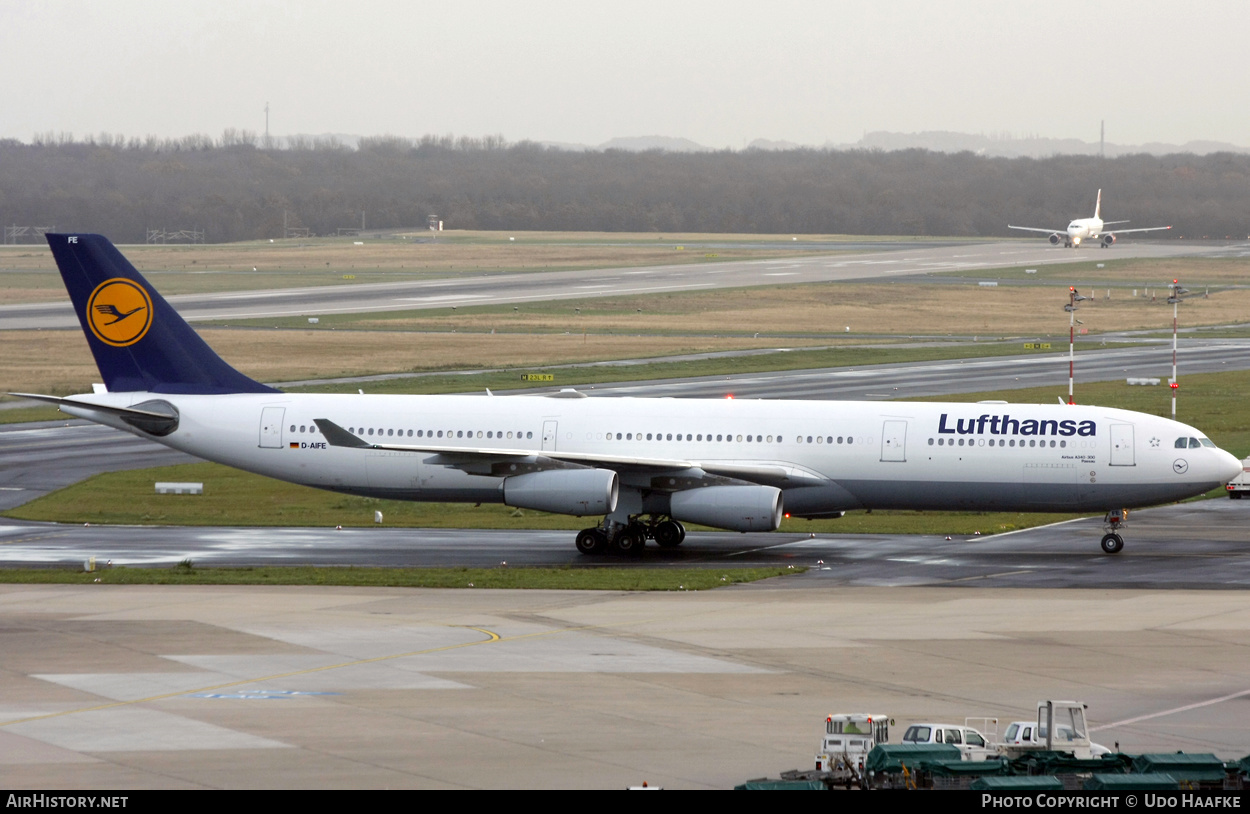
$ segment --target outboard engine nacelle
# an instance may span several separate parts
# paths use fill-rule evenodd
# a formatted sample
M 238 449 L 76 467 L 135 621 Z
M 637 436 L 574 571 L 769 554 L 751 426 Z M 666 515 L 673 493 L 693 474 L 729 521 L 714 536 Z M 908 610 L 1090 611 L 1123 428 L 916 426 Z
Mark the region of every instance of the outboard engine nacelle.
M 670 515 L 676 520 L 738 531 L 773 531 L 779 527 L 782 517 L 782 492 L 775 487 L 759 485 L 713 486 L 675 492 L 670 499 Z
M 504 504 L 513 507 L 579 516 L 608 514 L 615 510 L 619 493 L 619 481 L 616 471 L 600 469 L 562 469 L 529 473 L 506 478 L 502 485 Z
M 1058 233 L 1052 233 L 1048 239 L 1051 245 L 1058 245 L 1066 239 Z
M 1116 238 L 1114 234 L 1105 234 L 1102 238 L 1102 247 L 1107 248 L 1111 246 L 1116 242 Z

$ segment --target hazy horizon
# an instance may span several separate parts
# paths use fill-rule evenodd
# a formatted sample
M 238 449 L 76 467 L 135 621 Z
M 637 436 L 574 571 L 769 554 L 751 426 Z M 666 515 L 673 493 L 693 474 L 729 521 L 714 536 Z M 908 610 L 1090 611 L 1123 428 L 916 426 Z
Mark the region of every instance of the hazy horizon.
M 1239 41 L 1250 20 L 1250 5 L 1213 0 L 1186 14 L 1163 2 L 1007 4 L 970 0 L 939 4 L 907 0 L 887 4 L 782 2 L 765 7 L 736 0 L 583 4 L 561 0 L 539 3 L 468 2 L 433 9 L 383 0 L 347 4 L 330 0 L 194 0 L 172 6 L 149 0 L 19 2 L 0 0 L 0 65 L 9 79 L 0 119 L 0 137 L 26 141 L 41 133 L 175 137 L 201 133 L 217 137 L 230 128 L 264 134 L 266 102 L 272 135 L 339 133 L 412 137 L 445 133 L 594 146 L 616 138 L 654 135 L 687 139 L 710 148 L 742 148 L 758 138 L 814 146 L 855 143 L 868 132 L 916 133 L 930 131 L 1098 141 L 1100 121 L 1106 121 L 1108 143 L 1250 142 Z

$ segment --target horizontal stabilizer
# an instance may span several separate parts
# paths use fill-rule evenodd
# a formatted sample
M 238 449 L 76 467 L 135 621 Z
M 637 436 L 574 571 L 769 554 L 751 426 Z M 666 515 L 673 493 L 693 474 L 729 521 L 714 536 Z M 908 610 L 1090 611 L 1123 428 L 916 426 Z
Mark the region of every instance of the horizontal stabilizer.
M 170 434 L 178 427 L 179 413 L 173 405 L 163 400 L 149 400 L 133 407 L 117 407 L 46 395 L 21 393 L 9 393 L 7 395 L 55 404 L 65 412 L 72 414 L 74 410 L 89 411 L 118 417 L 130 425 L 153 435 L 162 436 Z

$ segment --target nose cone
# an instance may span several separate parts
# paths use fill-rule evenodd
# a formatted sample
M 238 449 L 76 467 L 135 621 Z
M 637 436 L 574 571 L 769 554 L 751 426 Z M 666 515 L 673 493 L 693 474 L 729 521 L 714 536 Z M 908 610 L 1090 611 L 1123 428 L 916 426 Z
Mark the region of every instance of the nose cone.
M 1243 473 L 1243 464 L 1231 454 L 1223 450 L 1219 450 L 1220 458 L 1218 465 L 1218 469 L 1220 473 L 1220 479 L 1224 484 Z

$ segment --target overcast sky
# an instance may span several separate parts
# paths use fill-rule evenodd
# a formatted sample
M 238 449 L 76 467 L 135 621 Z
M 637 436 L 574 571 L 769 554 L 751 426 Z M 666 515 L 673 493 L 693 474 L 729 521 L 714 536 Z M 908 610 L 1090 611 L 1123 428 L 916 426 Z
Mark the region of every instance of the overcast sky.
M 1048 2 L 877 0 L 869 2 L 620 0 L 523 2 L 475 0 L 417 3 L 386 0 L 160 0 L 0 0 L 0 136 L 29 141 L 36 132 L 175 136 L 204 133 L 218 138 L 226 127 L 264 132 L 267 101 L 272 135 L 329 133 L 416 136 L 433 133 L 595 144 L 620 136 L 661 135 L 687 138 L 711 147 L 741 148 L 756 137 L 815 145 L 852 142 L 868 131 L 943 130 L 1098 140 L 1100 120 L 1106 119 L 1107 141 L 1122 144 L 1219 140 L 1250 147 L 1250 4 L 1244 0 Z

